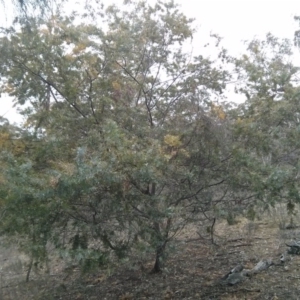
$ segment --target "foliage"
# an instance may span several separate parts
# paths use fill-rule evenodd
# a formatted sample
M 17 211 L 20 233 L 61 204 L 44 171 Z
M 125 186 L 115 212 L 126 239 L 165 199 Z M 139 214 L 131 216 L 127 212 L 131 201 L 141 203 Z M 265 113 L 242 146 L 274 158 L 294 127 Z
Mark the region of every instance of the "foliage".
M 247 54 L 235 59 L 228 57 L 224 49 L 220 49 L 220 62 L 185 52 L 183 45 L 192 39 L 194 31 L 192 20 L 186 18 L 174 2 L 157 1 L 153 6 L 144 1 L 126 1 L 123 11 L 114 6 L 92 12 L 102 19 L 100 25 L 93 21 L 93 15 L 85 12 L 81 15 L 73 13 L 67 16 L 57 13 L 48 18 L 32 18 L 20 19 L 19 28 L 3 29 L 0 44 L 1 92 L 14 97 L 15 104 L 26 105 L 22 112 L 26 119 L 23 131 L 6 124 L 1 126 L 0 143 L 5 146 L 1 158 L 1 229 L 3 234 L 21 237 L 23 249 L 35 260 L 47 262 L 47 245 L 54 245 L 63 258 L 76 260 L 85 270 L 93 266 L 102 266 L 115 257 L 123 259 L 133 252 L 146 256 L 150 252 L 155 254 L 154 272 L 160 272 L 168 243 L 189 223 L 215 222 L 215 217 L 222 215 L 230 222 L 235 222 L 234 217 L 245 209 L 249 218 L 254 219 L 256 204 L 273 205 L 278 201 L 286 201 L 290 209 L 299 199 L 298 173 L 299 131 L 299 89 L 296 75 L 299 70 L 291 62 L 291 45 L 287 40 L 281 41 L 269 34 L 265 41 L 254 40 L 249 43 Z M 237 82 L 236 91 L 245 97 L 245 102 L 237 107 L 215 100 L 221 99 L 231 76 L 228 71 L 228 63 L 233 63 Z M 15 143 L 7 143 L 14 136 L 18 137 Z
M 236 60 L 236 69 L 239 75 L 240 83 L 235 90 L 245 96 L 245 101 L 235 112 L 235 119 L 234 132 L 237 142 L 235 146 L 243 172 L 238 174 L 241 181 L 245 188 L 257 192 L 256 196 L 266 205 L 274 205 L 278 202 L 285 202 L 289 211 L 293 204 L 299 202 L 299 185 L 298 181 L 299 165 L 298 161 L 299 151 L 299 79 L 299 67 L 295 67 L 292 62 L 292 43 L 287 40 L 281 40 L 269 34 L 264 41 L 256 40 L 251 41 L 248 46 L 248 53 L 241 58 Z
M 33 130 L 40 141 L 40 150 L 43 154 L 38 158 L 35 151 L 25 164 L 29 166 L 25 173 L 19 163 L 4 167 L 25 177 L 38 178 L 45 181 L 32 186 L 24 181 L 10 187 L 6 202 L 25 203 L 28 196 L 36 209 L 31 211 L 37 217 L 32 217 L 24 210 L 25 223 L 32 219 L 40 228 L 47 228 L 47 239 L 55 243 L 58 248 L 72 250 L 56 235 L 63 234 L 68 236 L 74 250 L 88 248 L 81 245 L 74 247 L 76 237 L 84 236 L 88 245 L 96 240 L 98 255 L 112 251 L 119 257 L 123 257 L 133 247 L 153 249 L 156 253 L 155 271 L 159 271 L 167 242 L 190 221 L 197 219 L 196 212 L 209 210 L 223 195 L 214 192 L 216 186 L 224 184 L 222 160 L 229 155 L 227 147 L 222 139 L 222 129 L 218 122 L 224 122 L 224 113 L 214 105 L 215 118 L 210 117 L 210 95 L 221 93 L 229 76 L 226 72 L 213 66 L 213 62 L 200 56 L 190 59 L 190 54 L 183 52 L 181 44 L 192 37 L 191 21 L 184 16 L 173 2 L 166 3 L 158 1 L 153 7 L 142 1 L 128 3 L 123 12 L 114 6 L 108 7 L 103 16 L 107 26 L 105 30 L 90 24 L 73 25 L 74 17 L 52 16 L 48 21 L 30 19 L 30 30 L 26 29 L 28 18 L 22 30 L 8 29 L 1 41 L 1 71 L 4 77 L 1 91 L 15 97 L 16 102 L 22 104 L 30 102 L 31 106 L 22 112 L 27 116 L 28 130 Z M 43 220 L 38 216 L 43 215 L 43 207 L 48 208 Z
M 3 0 L 1 0 L 0 3 L 5 13 L 5 11 L 9 5 L 13 5 L 14 11 L 15 12 L 16 11 L 19 16 L 22 17 L 27 16 L 30 14 L 35 14 L 37 11 L 42 14 L 42 15 L 46 13 L 46 11 L 50 10 L 52 5 L 56 3 L 58 1 L 52 0 L 13 0 L 11 4 L 9 1 Z

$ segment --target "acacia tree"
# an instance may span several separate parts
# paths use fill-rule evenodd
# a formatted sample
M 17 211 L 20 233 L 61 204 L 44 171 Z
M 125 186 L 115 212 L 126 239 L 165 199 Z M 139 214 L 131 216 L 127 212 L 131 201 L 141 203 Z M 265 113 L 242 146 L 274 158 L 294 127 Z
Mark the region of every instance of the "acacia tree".
M 44 241 L 33 241 L 44 246 L 46 241 L 52 241 L 56 246 L 87 262 L 103 263 L 111 251 L 121 257 L 135 247 L 143 252 L 154 251 L 155 257 L 154 272 L 160 271 L 167 243 L 187 224 L 198 220 L 219 203 L 223 204 L 232 198 L 228 180 L 228 162 L 231 157 L 230 136 L 226 127 L 227 121 L 225 112 L 221 106 L 212 103 L 212 99 L 222 92 L 230 75 L 219 65 L 201 56 L 195 57 L 183 51 L 182 44 L 193 37 L 192 20 L 187 19 L 173 2 L 160 1 L 150 6 L 146 1 L 128 2 L 123 11 L 114 6 L 108 7 L 102 15 L 106 27 L 83 23 L 74 26 L 74 15 L 69 17 L 54 15 L 48 20 L 31 19 L 28 31 L 28 18 L 21 30 L 8 29 L 0 40 L 1 56 L 2 91 L 14 97 L 18 104 L 31 103 L 23 112 L 27 117 L 28 131 L 34 133 L 32 138 L 39 142 L 38 151 L 32 151 L 25 162 L 7 159 L 2 171 L 6 176 L 6 193 L 2 210 L 10 211 L 2 221 L 2 226 L 10 222 L 14 213 L 27 224 L 32 219 L 37 232 L 43 231 Z M 25 209 L 20 216 L 15 208 L 29 197 L 32 204 L 30 214 Z M 33 180 L 10 183 L 10 177 L 17 173 Z M 28 235 L 16 226 L 13 233 Z
M 287 203 L 288 209 L 292 211 L 295 203 L 299 203 L 299 182 L 298 178 L 299 168 L 299 96 L 299 68 L 292 63 L 292 43 L 288 40 L 281 40 L 268 33 L 265 40 L 253 40 L 248 45 L 248 52 L 236 61 L 236 70 L 239 75 L 239 83 L 235 90 L 245 96 L 245 101 L 234 113 L 235 122 L 233 128 L 235 138 L 236 167 L 241 171 L 237 173 L 236 181 L 237 186 L 249 191 L 266 207 L 281 202 Z
M 45 14 L 45 12 L 49 9 L 50 9 L 51 4 L 55 3 L 57 1 L 49 0 L 15 0 L 11 1 L 1 0 L 0 3 L 5 12 L 6 8 L 7 9 L 8 5 L 13 5 L 13 6 L 16 10 L 17 11 L 19 16 L 23 17 L 28 15 L 31 13 L 36 13 L 37 9 L 41 14 Z

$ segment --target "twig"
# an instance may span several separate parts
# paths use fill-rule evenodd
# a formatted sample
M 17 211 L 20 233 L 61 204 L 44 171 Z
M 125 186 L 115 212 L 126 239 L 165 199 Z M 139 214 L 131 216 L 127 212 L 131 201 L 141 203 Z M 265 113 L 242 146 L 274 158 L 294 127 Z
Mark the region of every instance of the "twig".
M 212 244 L 215 244 L 214 237 L 214 227 L 216 220 L 216 218 L 213 218 L 213 222 L 210 228 L 211 240 Z
M 231 251 L 226 254 L 231 254 L 240 253 L 240 251 L 236 250 L 235 251 Z
M 259 289 L 253 289 L 241 288 L 239 289 L 230 291 L 233 292 L 242 292 L 240 291 L 247 292 L 251 292 L 249 293 L 254 292 L 260 293 L 262 291 Z
M 235 242 L 243 240 L 243 238 L 235 238 L 237 239 L 232 239 L 226 241 L 228 242 Z
M 246 244 L 232 245 L 229 247 L 238 247 L 249 246 L 253 245 L 250 243 L 244 243 Z

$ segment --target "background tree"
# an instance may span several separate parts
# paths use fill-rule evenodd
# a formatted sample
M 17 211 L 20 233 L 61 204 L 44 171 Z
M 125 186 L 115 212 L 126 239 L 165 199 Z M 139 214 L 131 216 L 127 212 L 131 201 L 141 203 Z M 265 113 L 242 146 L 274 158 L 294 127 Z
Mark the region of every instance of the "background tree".
M 299 183 L 298 179 L 299 133 L 299 67 L 294 66 L 292 62 L 292 43 L 288 40 L 281 40 L 269 34 L 264 41 L 254 40 L 248 44 L 248 52 L 235 62 L 239 76 L 240 84 L 236 87 L 237 91 L 245 96 L 245 102 L 234 112 L 236 121 L 233 127 L 236 140 L 235 151 L 239 158 L 240 168 L 241 173 L 237 173 L 238 186 L 252 190 L 265 206 L 274 205 L 278 202 L 284 202 L 288 204 L 288 209 L 292 211 L 295 203 L 299 203 Z
M 8 6 L 9 5 L 13 5 L 15 9 L 16 9 L 20 16 L 25 16 L 31 13 L 35 13 L 38 11 L 43 14 L 50 8 L 51 4 L 55 2 L 56 1 L 50 0 L 18 0 L 10 1 L 1 0 L 0 3 L 2 7 L 6 10 Z

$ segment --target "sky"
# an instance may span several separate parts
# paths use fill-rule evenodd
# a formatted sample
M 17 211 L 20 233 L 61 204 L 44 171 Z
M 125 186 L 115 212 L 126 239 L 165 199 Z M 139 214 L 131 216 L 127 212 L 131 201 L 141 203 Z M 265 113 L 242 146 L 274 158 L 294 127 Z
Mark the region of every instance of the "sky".
M 294 32 L 298 27 L 293 18 L 296 14 L 300 15 L 300 1 L 284 0 L 200 0 L 175 0 L 175 2 L 180 4 L 184 13 L 189 17 L 195 18 L 195 24 L 198 30 L 193 40 L 193 52 L 203 51 L 202 46 L 209 41 L 209 33 L 215 33 L 223 37 L 222 45 L 229 50 L 229 54 L 237 55 L 243 52 L 244 46 L 243 41 L 253 39 L 254 37 L 263 38 L 269 32 L 276 36 L 283 38 L 293 38 Z M 11 98 L 3 97 L 0 100 L 0 116 L 4 116 L 12 122 L 19 122 L 23 119 L 12 106 Z M 7 26 L 10 21 L 10 17 L 5 17 L 5 12 L 0 6 L 0 26 Z M 104 0 L 105 5 L 114 2 L 121 6 L 122 0 Z M 300 63 L 300 54 L 297 49 L 294 60 L 296 65 Z M 206 48 L 206 53 L 200 53 L 205 55 L 209 55 L 210 48 Z M 6 15 L 10 13 L 11 9 L 7 6 Z
M 186 13 L 196 18 L 196 22 L 200 24 L 203 29 L 208 30 L 212 29 L 225 38 L 225 41 L 232 47 L 237 45 L 241 40 L 251 38 L 254 36 L 264 36 L 266 32 L 271 32 L 276 35 L 282 37 L 293 37 L 294 31 L 296 24 L 293 19 L 294 15 L 300 14 L 300 1 L 291 1 L 287 0 L 283 1 L 259 0 L 223 0 L 185 1 L 181 0 L 182 6 Z M 192 3 L 194 3 L 192 8 Z

